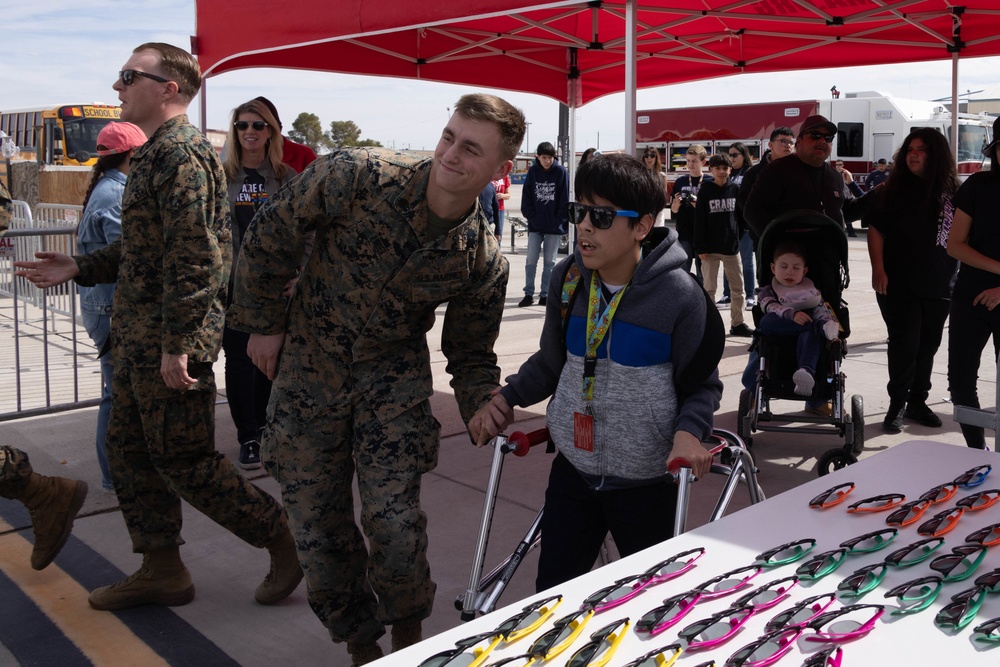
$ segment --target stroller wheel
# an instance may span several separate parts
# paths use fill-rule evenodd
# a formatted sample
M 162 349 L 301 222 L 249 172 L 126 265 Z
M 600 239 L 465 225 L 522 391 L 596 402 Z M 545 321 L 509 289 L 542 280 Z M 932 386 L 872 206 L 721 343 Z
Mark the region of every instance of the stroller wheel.
M 857 462 L 858 458 L 841 448 L 829 450 L 823 454 L 817 465 L 817 471 L 819 476 L 823 476 L 835 470 L 838 470 Z
M 855 456 L 859 454 L 863 451 L 865 438 L 864 408 L 863 397 L 857 394 L 852 396 L 851 413 L 853 434 L 852 447 L 852 452 Z
M 743 441 L 748 451 L 752 445 L 750 409 L 751 411 L 751 392 L 746 389 L 742 389 L 739 396 L 737 430 L 737 434 Z

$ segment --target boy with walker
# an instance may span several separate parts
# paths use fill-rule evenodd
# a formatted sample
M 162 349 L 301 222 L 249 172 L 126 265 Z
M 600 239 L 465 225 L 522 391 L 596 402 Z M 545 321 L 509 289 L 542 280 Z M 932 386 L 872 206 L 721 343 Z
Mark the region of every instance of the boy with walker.
M 546 413 L 550 435 L 558 450 L 551 469 L 541 527 L 542 541 L 536 588 L 543 591 L 591 570 L 604 539 L 610 530 L 623 557 L 672 537 L 677 491 L 667 476 L 667 465 L 673 458 L 686 458 L 698 478 L 708 473 L 712 456 L 701 443 L 710 435 L 723 388 L 717 370 L 726 335 L 718 311 L 686 267 L 688 258 L 673 230 L 644 258 L 640 246 L 666 202 L 661 182 L 638 159 L 617 153 L 593 157 L 578 170 L 575 183 L 578 201 L 568 203 L 569 221 L 577 226 L 578 240 L 574 255 L 561 262 L 553 271 L 540 348 L 470 421 L 470 433 L 481 447 L 513 421 L 513 406 L 529 406 L 551 397 Z

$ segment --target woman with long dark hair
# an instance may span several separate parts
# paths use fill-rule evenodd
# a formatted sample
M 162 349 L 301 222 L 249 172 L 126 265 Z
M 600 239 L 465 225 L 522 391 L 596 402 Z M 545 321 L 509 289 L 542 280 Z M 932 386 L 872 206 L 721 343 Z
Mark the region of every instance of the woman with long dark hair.
M 889 405 L 882 427 L 888 433 L 900 433 L 904 417 L 929 427 L 941 427 L 942 421 L 927 405 L 934 356 L 940 344 L 948 310 L 957 262 L 946 251 L 954 211 L 952 199 L 958 187 L 955 163 L 945 137 L 934 128 L 916 128 L 905 138 L 886 186 L 873 194 L 877 198 L 864 217 L 868 227 L 867 239 L 872 268 L 872 283 L 888 333 L 888 384 Z
M 283 163 L 283 145 L 277 121 L 269 107 L 257 98 L 233 109 L 224 163 L 233 228 L 233 268 L 228 299 L 232 300 L 232 282 L 243 238 L 260 206 L 284 184 L 296 174 L 295 170 Z M 223 334 L 223 347 L 226 359 L 225 370 L 227 399 L 236 429 L 240 448 L 237 464 L 244 469 L 260 468 L 260 434 L 266 423 L 266 410 L 272 383 L 254 365 L 247 354 L 248 334 L 225 326 Z
M 980 407 L 977 389 L 978 374 L 982 352 L 991 335 L 995 353 L 1000 353 L 1000 266 L 1000 154 L 998 147 L 999 118 L 993 125 L 993 141 L 982 150 L 991 161 L 991 170 L 971 175 L 955 196 L 956 211 L 948 243 L 948 253 L 961 263 L 952 301 L 949 338 L 948 377 L 953 404 L 976 408 Z M 967 445 L 982 450 L 985 446 L 984 428 L 962 424 L 961 428 Z
M 122 198 L 133 152 L 148 140 L 139 127 L 131 123 L 114 122 L 106 125 L 98 135 L 97 144 L 98 157 L 84 201 L 84 209 L 77 231 L 78 250 L 80 254 L 89 254 L 112 243 L 121 236 Z M 99 353 L 103 351 L 110 333 L 115 282 L 90 286 L 79 286 L 82 322 Z M 102 395 L 97 417 L 96 450 L 102 477 L 102 488 L 109 493 L 114 491 L 108 464 L 105 444 L 111 410 L 111 386 L 113 367 L 110 353 L 105 353 L 99 357 L 102 379 Z

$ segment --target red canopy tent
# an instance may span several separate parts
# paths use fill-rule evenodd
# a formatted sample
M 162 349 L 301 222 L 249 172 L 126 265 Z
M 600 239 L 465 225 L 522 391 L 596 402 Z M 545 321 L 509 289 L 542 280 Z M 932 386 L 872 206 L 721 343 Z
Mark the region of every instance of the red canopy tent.
M 409 78 L 502 88 L 545 95 L 575 108 L 606 94 L 631 90 L 631 107 L 625 110 L 627 144 L 633 135 L 634 89 L 743 73 L 950 59 L 1000 54 L 1000 8 L 996 0 L 959 0 L 959 7 L 948 0 L 607 0 L 537 3 L 520 0 L 439 0 L 429 3 L 376 0 L 303 1 L 278 13 L 268 0 L 240 0 L 239 13 L 270 18 L 234 24 L 232 3 L 215 0 L 196 1 L 196 31 L 192 46 L 207 77 L 242 68 L 277 67 Z M 500 83 L 488 73 L 505 72 Z

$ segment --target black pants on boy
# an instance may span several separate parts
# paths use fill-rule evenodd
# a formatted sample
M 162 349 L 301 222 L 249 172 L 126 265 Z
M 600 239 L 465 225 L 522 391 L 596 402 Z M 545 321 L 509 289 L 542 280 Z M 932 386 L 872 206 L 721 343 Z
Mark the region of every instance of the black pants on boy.
M 541 591 L 558 585 L 590 571 L 596 560 L 606 535 L 610 531 L 620 555 L 624 557 L 673 537 L 674 517 L 677 500 L 677 486 L 671 482 L 663 481 L 632 488 L 598 491 L 591 489 L 569 461 L 561 454 L 557 454 L 551 468 L 541 524 L 541 549 L 535 590 Z

